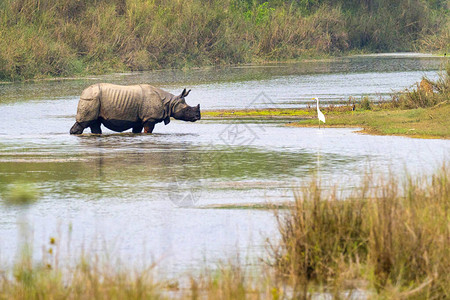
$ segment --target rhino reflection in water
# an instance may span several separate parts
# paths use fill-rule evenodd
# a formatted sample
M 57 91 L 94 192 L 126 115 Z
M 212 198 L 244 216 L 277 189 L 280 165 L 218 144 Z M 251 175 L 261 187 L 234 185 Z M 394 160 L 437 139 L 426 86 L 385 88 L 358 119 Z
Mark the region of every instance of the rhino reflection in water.
M 177 96 L 150 85 L 144 85 L 122 86 L 105 83 L 101 83 L 90 86 L 83 91 L 79 101 L 75 123 L 70 130 L 70 134 L 82 134 L 85 128 L 90 127 L 92 133 L 101 134 L 101 124 L 113 131 L 121 132 L 131 128 L 133 133 L 140 133 L 143 128 L 146 133 L 151 133 L 157 123 L 164 121 L 165 125 L 169 123 L 171 117 L 181 120 L 194 122 L 201 119 L 200 110 L 200 105 L 193 107 L 187 105 L 184 98 L 188 95 L 190 91 L 183 90 L 181 94 Z

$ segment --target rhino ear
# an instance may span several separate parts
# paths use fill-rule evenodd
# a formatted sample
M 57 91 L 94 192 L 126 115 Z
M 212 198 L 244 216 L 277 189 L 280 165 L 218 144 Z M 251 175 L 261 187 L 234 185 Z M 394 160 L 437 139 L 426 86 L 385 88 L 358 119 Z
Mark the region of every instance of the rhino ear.
M 200 110 L 200 104 L 198 104 L 197 107 L 198 110 Z
M 187 97 L 191 90 L 186 91 L 186 87 L 182 92 L 180 96 L 182 98 Z
M 164 119 L 164 124 L 166 125 L 170 123 L 170 117 L 168 117 Z

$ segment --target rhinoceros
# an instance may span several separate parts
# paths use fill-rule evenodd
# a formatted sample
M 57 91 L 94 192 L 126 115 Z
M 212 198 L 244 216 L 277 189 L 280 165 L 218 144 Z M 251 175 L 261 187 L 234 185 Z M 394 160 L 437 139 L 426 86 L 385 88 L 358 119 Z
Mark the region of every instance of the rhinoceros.
M 88 86 L 82 93 L 79 101 L 77 110 L 76 121 L 70 130 L 70 134 L 82 134 L 85 128 L 90 127 L 92 133 L 98 134 L 102 133 L 100 125 L 102 124 L 111 130 L 121 132 L 131 128 L 133 133 L 140 133 L 143 128 L 145 133 L 152 133 L 155 125 L 163 121 L 166 126 L 169 122 L 171 117 L 175 119 L 194 122 L 201 119 L 200 108 L 200 103 L 196 107 L 192 107 L 186 104 L 185 97 L 191 92 L 184 89 L 180 95 L 176 96 L 161 89 L 145 84 L 140 85 L 124 86 L 105 83 Z

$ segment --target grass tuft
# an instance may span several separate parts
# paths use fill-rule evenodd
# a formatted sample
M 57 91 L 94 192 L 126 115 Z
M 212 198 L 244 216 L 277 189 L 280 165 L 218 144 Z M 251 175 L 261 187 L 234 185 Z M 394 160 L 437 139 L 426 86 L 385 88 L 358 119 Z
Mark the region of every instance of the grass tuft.
M 378 185 L 376 189 L 369 189 L 369 181 L 363 186 L 349 199 L 339 199 L 334 192 L 325 195 L 316 181 L 307 189 L 296 195 L 294 209 L 279 212 L 277 216 L 281 238 L 280 246 L 273 248 L 274 267 L 292 282 L 304 284 L 313 283 L 333 285 L 337 282 L 342 285 L 346 281 L 358 279 L 368 283 L 377 293 L 420 298 L 446 298 L 450 296 L 450 274 L 450 234 L 448 225 L 450 212 L 450 171 L 445 165 L 440 172 L 428 180 L 408 180 L 404 187 L 404 192 L 399 191 L 399 183 L 393 178 Z

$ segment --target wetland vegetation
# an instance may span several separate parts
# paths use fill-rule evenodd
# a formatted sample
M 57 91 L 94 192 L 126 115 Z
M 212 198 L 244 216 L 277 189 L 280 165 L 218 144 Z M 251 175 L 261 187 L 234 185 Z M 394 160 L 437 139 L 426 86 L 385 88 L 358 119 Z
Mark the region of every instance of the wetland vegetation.
M 321 57 L 356 52 L 432 51 L 442 54 L 450 51 L 449 0 L 413 0 L 391 1 L 386 0 L 344 1 L 316 0 L 288 1 L 233 0 L 217 1 L 184 0 L 180 1 L 104 0 L 91 1 L 85 0 L 4 0 L 0 4 L 0 80 L 9 81 L 46 77 L 55 77 L 168 68 L 294 60 L 306 57 Z

